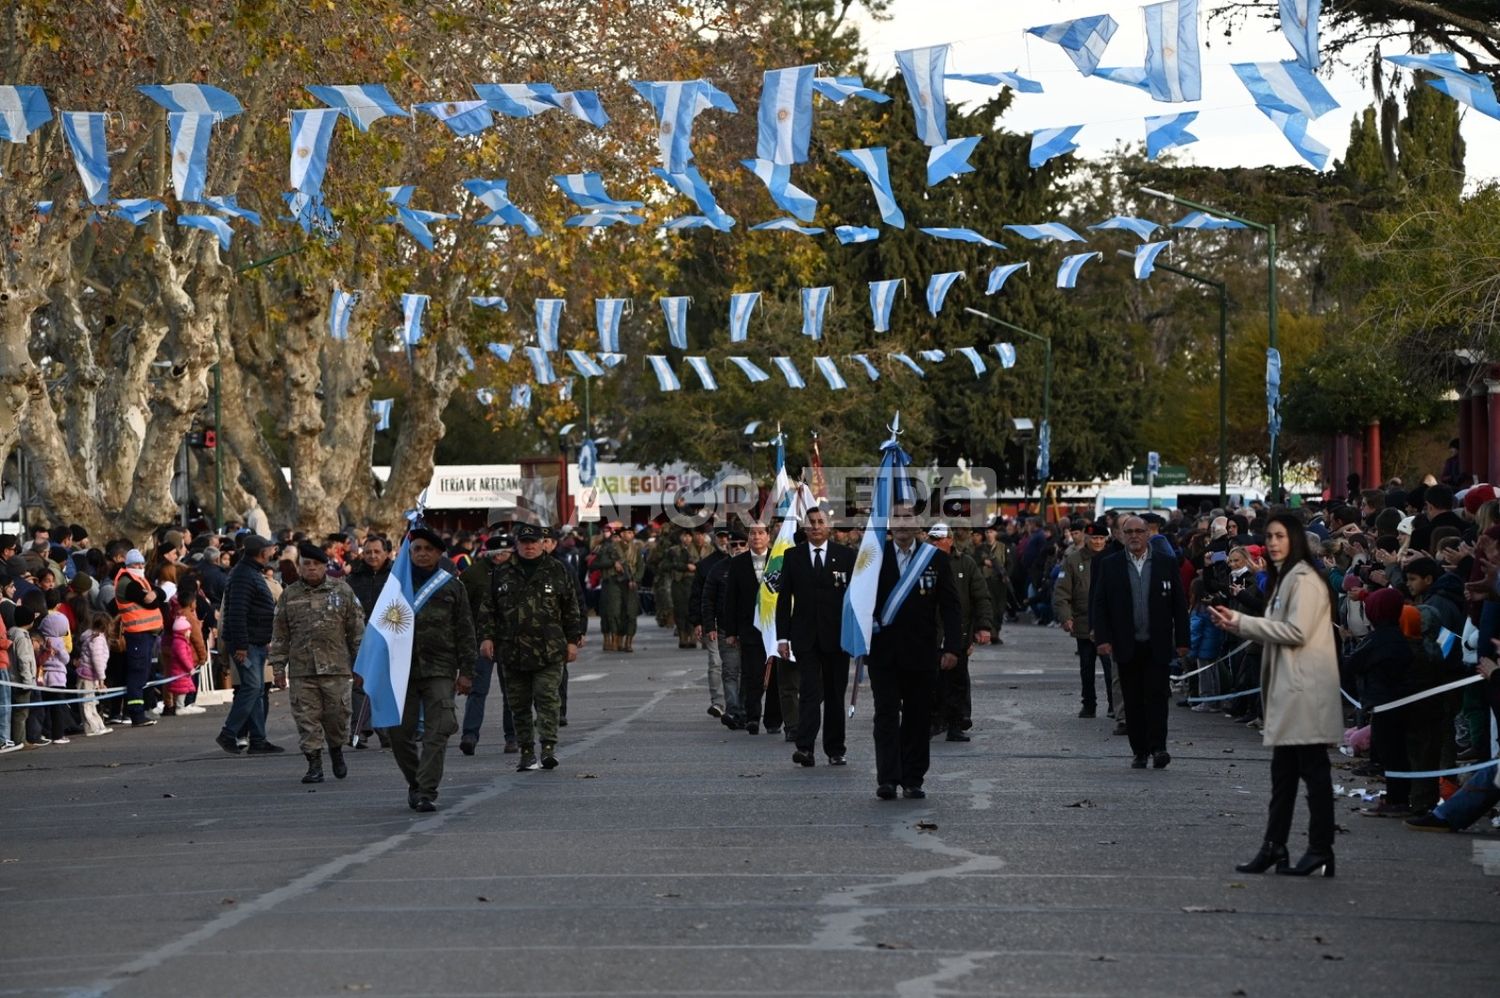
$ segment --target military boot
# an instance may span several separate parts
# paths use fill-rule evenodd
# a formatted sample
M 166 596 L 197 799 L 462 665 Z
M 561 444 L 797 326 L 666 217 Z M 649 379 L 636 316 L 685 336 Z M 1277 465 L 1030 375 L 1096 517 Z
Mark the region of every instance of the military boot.
M 313 784 L 323 782 L 324 778 L 322 767 L 322 751 L 304 753 L 308 763 L 308 770 L 301 780 L 302 784 Z
M 633 635 L 625 635 L 620 637 L 623 644 L 623 646 L 620 650 L 629 653 L 633 653 Z
M 607 652 L 615 650 L 615 644 L 616 638 L 614 634 L 610 632 L 603 632 L 603 639 L 602 650 Z
M 541 756 L 540 763 L 541 767 L 548 770 L 555 769 L 559 763 L 555 755 L 555 744 L 551 743 L 542 743 L 541 748 Z
M 532 747 L 528 745 L 522 747 L 516 770 L 518 772 L 534 771 L 540 768 Z
M 336 747 L 330 746 L 328 750 L 332 770 L 334 777 L 341 780 L 346 777 L 348 772 L 341 747 Z

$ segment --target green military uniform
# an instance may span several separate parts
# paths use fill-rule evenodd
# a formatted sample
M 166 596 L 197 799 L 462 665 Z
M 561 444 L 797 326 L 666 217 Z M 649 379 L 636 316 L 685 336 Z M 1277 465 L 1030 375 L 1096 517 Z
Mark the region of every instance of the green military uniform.
M 279 676 L 285 669 L 290 681 L 291 711 L 298 729 L 301 751 L 310 758 L 327 747 L 336 760 L 349 737 L 352 694 L 352 666 L 364 632 L 365 618 L 357 597 L 345 581 L 327 576 L 316 588 L 299 579 L 285 588 L 277 602 L 267 662 Z M 343 767 L 336 762 L 334 775 L 339 775 Z
M 1006 614 L 1009 590 L 1009 562 L 1010 550 L 1003 540 L 998 538 L 992 542 L 987 539 L 975 545 L 974 556 L 989 590 L 994 613 L 994 635 L 998 638 Z
M 972 700 L 968 650 L 978 631 L 994 632 L 994 613 L 989 590 L 976 559 L 969 553 L 960 551 L 955 547 L 950 556 L 959 598 L 963 645 L 955 668 L 938 672 L 938 709 L 933 712 L 932 724 L 935 732 L 947 728 L 952 740 L 961 740 L 960 732 L 971 726 Z
M 632 542 L 613 537 L 600 544 L 596 557 L 595 566 L 601 573 L 601 599 L 600 606 L 601 628 L 606 636 L 606 649 L 616 647 L 614 641 L 634 636 L 639 603 L 636 589 L 640 569 L 639 553 Z
M 446 740 L 458 729 L 454 700 L 456 678 L 460 676 L 473 680 L 478 650 L 475 624 L 466 590 L 458 578 L 449 576 L 418 611 L 415 616 L 411 666 L 400 725 L 388 730 L 394 757 L 409 785 L 409 802 L 414 808 L 418 799 L 436 800 L 443 773 Z M 432 577 L 412 567 L 413 589 L 419 595 Z M 420 755 L 417 743 L 417 724 L 423 725 Z
M 568 657 L 568 645 L 576 646 L 583 636 L 583 620 L 575 588 L 560 561 L 544 555 L 528 562 L 517 554 L 496 570 L 487 621 L 492 621 L 497 654 L 504 656 L 506 689 L 521 750 L 521 769 L 533 768 L 535 741 L 540 740 L 544 766 L 552 769 L 556 764 L 554 755 L 561 704 L 560 687 Z
M 646 568 L 652 576 L 652 588 L 655 617 L 658 626 L 665 627 L 670 626 L 674 619 L 674 605 L 672 597 L 671 578 L 664 566 L 664 560 L 671 546 L 664 533 L 658 534 L 654 542 L 649 545 L 649 552 L 646 557 Z
M 679 539 L 663 556 L 662 563 L 671 578 L 671 598 L 675 613 L 675 623 L 679 647 L 693 647 L 693 640 L 690 607 L 690 596 L 695 574 L 689 569 L 697 560 L 693 553 L 691 541 L 685 544 Z

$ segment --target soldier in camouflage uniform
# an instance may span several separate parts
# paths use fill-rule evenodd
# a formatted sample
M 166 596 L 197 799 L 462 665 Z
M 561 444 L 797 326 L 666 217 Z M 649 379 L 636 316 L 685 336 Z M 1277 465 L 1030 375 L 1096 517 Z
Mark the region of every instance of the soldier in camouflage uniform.
M 602 590 L 600 607 L 601 629 L 604 634 L 604 651 L 632 651 L 638 611 L 638 599 L 637 588 L 640 568 L 639 553 L 633 542 L 633 531 L 622 527 L 617 533 L 599 545 L 594 565 L 601 573 Z
M 329 577 L 329 556 L 318 546 L 304 541 L 299 547 L 299 580 L 286 588 L 277 602 L 267 663 L 273 668 L 278 687 L 290 676 L 291 708 L 308 768 L 301 782 L 307 784 L 323 782 L 322 751 L 326 744 L 334 776 L 342 780 L 348 773 L 341 749 L 348 739 L 352 697 L 352 666 L 364 632 L 365 616 L 355 594 L 346 581 Z
M 693 553 L 691 533 L 683 529 L 663 556 L 662 564 L 671 581 L 672 603 L 676 611 L 675 618 L 677 639 L 679 648 L 696 648 L 690 603 L 690 596 L 694 586 L 697 559 Z
M 929 531 L 929 542 L 949 554 L 958 592 L 960 606 L 962 646 L 955 669 L 939 671 L 937 695 L 932 713 L 932 733 L 937 734 L 946 730 L 948 741 L 966 742 L 972 740 L 964 732 L 972 727 L 972 707 L 969 660 L 974 643 L 987 646 L 992 638 L 994 613 L 989 588 L 975 559 L 969 552 L 959 550 L 947 524 L 938 522 Z
M 486 634 L 480 653 L 492 656 L 497 646 L 504 651 L 507 690 L 521 751 L 517 772 L 556 768 L 558 762 L 555 754 L 560 706 L 559 688 L 566 664 L 574 660 L 583 634 L 583 623 L 575 588 L 559 561 L 545 556 L 542 527 L 525 523 L 515 529 L 516 556 L 496 569 L 492 597 L 485 616 Z M 536 739 L 540 739 L 540 763 L 536 751 Z
M 668 627 L 675 626 L 674 606 L 671 589 L 671 578 L 663 564 L 671 546 L 671 540 L 665 531 L 660 531 L 648 540 L 645 566 L 652 578 L 652 588 L 655 618 L 659 627 Z

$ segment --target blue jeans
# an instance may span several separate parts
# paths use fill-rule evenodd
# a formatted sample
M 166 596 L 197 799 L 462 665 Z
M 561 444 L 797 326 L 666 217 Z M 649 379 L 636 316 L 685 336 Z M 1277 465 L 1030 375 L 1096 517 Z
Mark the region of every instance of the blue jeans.
M 498 663 L 481 656 L 477 661 L 472 689 L 467 697 L 462 726 L 462 739 L 471 740 L 477 742 L 484 718 L 486 701 Z M 502 698 L 502 723 L 504 736 L 507 742 L 516 741 L 516 735 L 513 715 L 510 710 L 503 677 L 500 686 Z
M 0 684 L 0 743 L 8 742 L 10 738 L 11 716 L 11 686 Z M 0 674 L 0 680 L 11 681 L 12 671 L 7 670 Z
M 125 706 L 127 715 L 132 722 L 139 723 L 145 719 L 145 684 L 150 680 L 152 669 L 152 652 L 157 639 L 156 634 L 144 633 L 127 633 L 126 638 Z
M 267 646 L 250 646 L 244 663 L 233 659 L 235 671 L 235 683 L 231 709 L 224 725 L 224 730 L 233 737 L 237 738 L 242 730 L 248 727 L 251 744 L 266 742 L 266 714 L 264 708 L 264 666 L 268 651 Z
M 1500 800 L 1500 790 L 1495 787 L 1495 766 L 1491 766 L 1472 772 L 1459 791 L 1437 805 L 1432 814 L 1446 822 L 1455 830 L 1465 829 L 1486 815 Z

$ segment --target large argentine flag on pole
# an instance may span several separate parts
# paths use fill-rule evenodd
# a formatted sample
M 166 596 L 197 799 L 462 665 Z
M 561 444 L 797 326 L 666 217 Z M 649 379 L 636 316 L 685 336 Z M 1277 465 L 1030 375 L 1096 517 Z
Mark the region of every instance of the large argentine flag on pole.
M 777 457 L 778 471 L 774 492 L 775 507 L 782 518 L 780 526 L 772 541 L 765 569 L 756 611 L 756 624 L 762 634 L 767 657 L 776 656 L 778 643 L 776 628 L 777 585 L 785 553 L 793 546 L 798 523 L 816 503 L 808 485 L 794 483 L 785 468 L 784 438 L 778 433 L 777 444 Z
M 876 477 L 870 515 L 865 529 L 853 572 L 844 597 L 840 645 L 846 653 L 856 657 L 868 654 L 874 629 L 875 603 L 892 503 L 907 500 L 908 485 L 904 471 L 911 461 L 898 444 L 899 412 L 891 426 L 892 436 L 881 445 L 881 463 Z
M 408 542 L 404 540 L 386 583 L 373 607 L 354 667 L 354 673 L 362 678 L 363 688 L 371 703 L 371 723 L 374 728 L 400 726 L 410 672 L 416 613 L 434 593 L 452 578 L 439 568 L 427 582 L 420 593 L 414 591 Z

